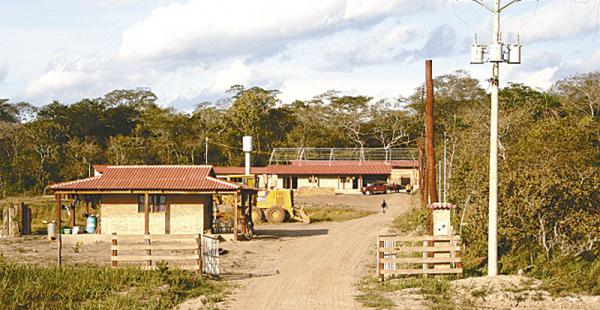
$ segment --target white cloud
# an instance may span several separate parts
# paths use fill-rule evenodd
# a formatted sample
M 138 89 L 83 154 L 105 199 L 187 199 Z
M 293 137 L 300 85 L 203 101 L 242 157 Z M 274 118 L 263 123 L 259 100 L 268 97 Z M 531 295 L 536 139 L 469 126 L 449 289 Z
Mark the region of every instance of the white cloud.
M 4 63 L 0 63 L 0 85 L 3 83 L 6 78 L 8 74 L 9 68 L 8 64 Z
M 430 0 L 416 2 L 407 0 L 369 1 L 345 0 L 323 0 L 301 1 L 264 0 L 246 1 L 224 0 L 216 2 L 195 0 L 184 3 L 174 3 L 154 10 L 150 16 L 124 32 L 122 44 L 119 55 L 126 59 L 148 59 L 175 56 L 179 57 L 186 56 L 205 58 L 214 58 L 237 54 L 254 55 L 268 52 L 281 47 L 291 40 L 310 35 L 326 34 L 340 29 L 352 23 L 356 23 L 362 26 L 364 22 L 377 22 L 384 16 L 402 12 L 406 14 L 428 7 L 440 1 Z
M 556 0 L 540 2 L 537 12 L 528 11 L 516 16 L 508 16 L 503 23 L 506 33 L 520 33 L 523 42 L 528 43 L 561 39 L 570 38 L 598 31 L 600 14 L 600 0 L 572 1 Z

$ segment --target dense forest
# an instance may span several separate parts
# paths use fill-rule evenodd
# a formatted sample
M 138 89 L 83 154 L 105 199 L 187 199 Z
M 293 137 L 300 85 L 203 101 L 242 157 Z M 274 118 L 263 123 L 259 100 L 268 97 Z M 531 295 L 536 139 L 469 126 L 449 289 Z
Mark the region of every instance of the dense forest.
M 40 107 L 0 100 L 0 196 L 40 193 L 48 183 L 88 176 L 90 163 L 134 164 L 204 164 L 205 138 L 209 141 L 209 165 L 238 165 L 242 164 L 241 139 L 242 135 L 253 135 L 255 143 L 255 165 L 265 164 L 273 147 L 415 147 L 423 132 L 423 88 L 419 87 L 411 97 L 376 101 L 366 96 L 343 96 L 332 90 L 306 101 L 280 102 L 277 91 L 253 87 L 233 86 L 223 99 L 213 103 L 200 103 L 192 113 L 184 113 L 157 105 L 157 96 L 147 89 L 115 90 L 100 98 L 86 99 L 70 104 L 55 101 Z M 501 272 L 512 272 L 522 268 L 534 268 L 542 262 L 559 262 L 562 258 L 596 264 L 588 269 L 590 281 L 600 281 L 600 267 L 597 257 L 600 253 L 600 172 L 600 70 L 570 77 L 555 83 L 550 89 L 543 91 L 519 84 L 511 84 L 501 90 L 499 137 L 499 230 L 501 249 Z M 465 259 L 473 270 L 481 272 L 485 268 L 487 220 L 487 189 L 489 133 L 489 97 L 481 83 L 462 71 L 435 78 L 436 155 L 439 156 L 444 132 L 447 140 L 450 201 L 456 204 L 456 225 L 468 245 Z M 600 282 L 586 284 L 599 287 Z

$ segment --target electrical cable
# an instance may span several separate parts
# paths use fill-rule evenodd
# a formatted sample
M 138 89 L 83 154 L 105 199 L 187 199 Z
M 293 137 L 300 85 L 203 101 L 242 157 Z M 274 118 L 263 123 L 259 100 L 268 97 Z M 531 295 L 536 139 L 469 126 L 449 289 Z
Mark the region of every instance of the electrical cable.
M 476 32 L 474 28 L 468 24 L 465 20 L 458 15 L 455 8 L 455 2 L 459 1 L 457 0 L 453 1 L 452 2 L 452 9 L 456 18 L 458 19 L 468 28 L 474 33 Z

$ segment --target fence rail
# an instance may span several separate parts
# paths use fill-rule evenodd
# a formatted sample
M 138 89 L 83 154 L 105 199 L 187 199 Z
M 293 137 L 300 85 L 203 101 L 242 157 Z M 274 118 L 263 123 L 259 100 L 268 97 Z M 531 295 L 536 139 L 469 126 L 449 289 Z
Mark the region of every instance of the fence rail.
M 136 265 L 143 264 L 142 269 L 156 269 L 158 262 L 167 262 L 170 266 L 174 266 L 186 270 L 196 270 L 199 274 L 202 270 L 202 234 L 196 234 L 154 235 L 118 235 L 113 233 L 112 237 L 111 254 L 111 263 L 112 267 L 118 267 L 120 262 L 125 262 Z
M 377 275 L 383 281 L 386 276 L 403 275 L 418 275 L 453 274 L 462 275 L 462 270 L 461 257 L 460 236 L 406 236 L 385 235 L 377 237 Z

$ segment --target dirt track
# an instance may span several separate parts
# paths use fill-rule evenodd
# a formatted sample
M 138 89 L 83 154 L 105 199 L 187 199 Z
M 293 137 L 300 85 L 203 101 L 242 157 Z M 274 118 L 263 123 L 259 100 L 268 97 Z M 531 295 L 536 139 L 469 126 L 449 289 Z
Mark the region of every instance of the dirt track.
M 375 206 L 384 198 L 389 202 L 390 208 L 385 215 L 380 213 L 351 221 L 338 223 L 302 224 L 297 223 L 272 226 L 258 227 L 257 232 L 260 236 L 255 240 L 236 244 L 230 257 L 236 256 L 244 261 L 235 262 L 231 271 L 240 271 L 249 263 L 253 264 L 247 271 L 252 274 L 249 278 L 241 280 L 241 286 L 233 296 L 232 301 L 224 306 L 233 309 L 360 309 L 360 305 L 354 299 L 356 292 L 354 285 L 364 274 L 366 265 L 372 262 L 375 235 L 387 232 L 389 224 L 394 217 L 410 209 L 411 196 L 405 195 L 386 195 L 370 198 Z M 364 202 L 367 197 L 357 196 L 350 199 Z

